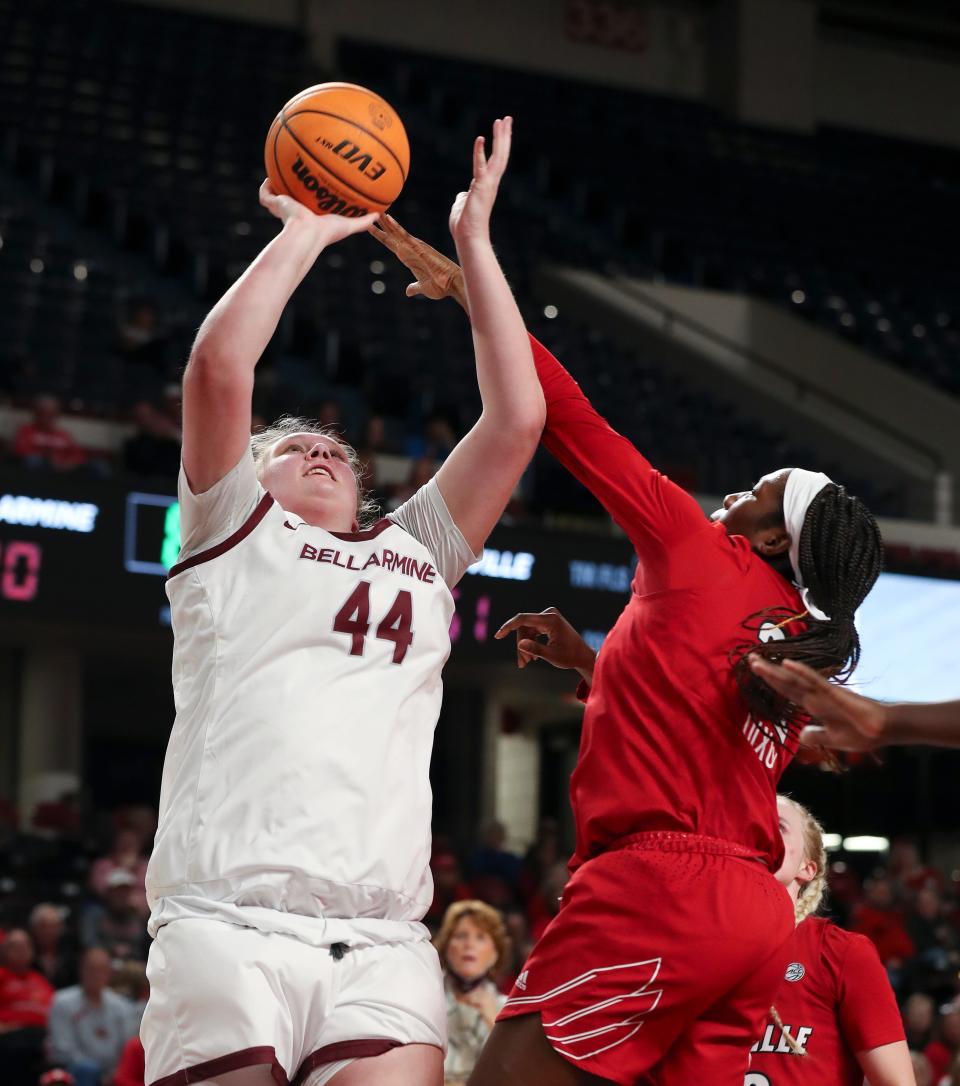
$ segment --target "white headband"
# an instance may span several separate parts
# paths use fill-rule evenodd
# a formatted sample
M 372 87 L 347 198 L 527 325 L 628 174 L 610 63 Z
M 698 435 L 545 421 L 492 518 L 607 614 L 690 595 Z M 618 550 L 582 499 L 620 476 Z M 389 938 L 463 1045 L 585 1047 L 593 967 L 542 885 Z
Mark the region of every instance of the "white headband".
M 789 550 L 789 557 L 795 580 L 806 608 L 812 617 L 824 621 L 829 618 L 813 604 L 803 580 L 799 562 L 799 547 L 801 534 L 808 509 L 814 498 L 832 481 L 827 475 L 798 468 L 792 468 L 784 490 L 784 521 L 791 540 Z

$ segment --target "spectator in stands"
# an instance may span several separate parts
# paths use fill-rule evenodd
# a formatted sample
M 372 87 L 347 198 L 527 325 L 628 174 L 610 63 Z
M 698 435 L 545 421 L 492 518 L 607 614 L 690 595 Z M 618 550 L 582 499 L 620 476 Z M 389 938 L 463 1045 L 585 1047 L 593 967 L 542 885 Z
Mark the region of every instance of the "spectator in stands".
M 149 985 L 147 980 L 145 963 L 137 961 L 127 961 L 116 964 L 110 985 L 111 989 L 128 1000 L 131 1013 L 131 1032 L 138 1032 L 149 994 Z
M 951 1064 L 947 1076 L 941 1081 L 940 1086 L 960 1086 L 960 1056 L 956 1056 Z
M 448 1014 L 448 1048 L 444 1062 L 444 1077 L 447 1084 L 464 1084 L 471 1073 L 481 1050 L 506 999 L 492 979 L 500 963 L 507 959 L 509 951 L 507 934 L 500 913 L 479 899 L 456 902 L 447 909 L 435 943 L 443 968 Z
M 176 479 L 179 471 L 181 433 L 176 424 L 147 401 L 140 401 L 132 408 L 132 418 L 137 427 L 136 431 L 125 443 L 123 449 L 123 465 L 126 470 L 136 474 Z
M 829 866 L 827 876 L 828 898 L 831 904 L 831 913 L 841 926 L 847 927 L 850 915 L 859 903 L 861 898 L 861 883 L 855 871 L 844 861 L 834 861 Z
M 30 967 L 34 950 L 31 938 L 24 929 L 10 930 L 0 947 L 0 1053 L 0 1080 L 6 1083 L 34 1082 L 42 1067 L 43 1047 L 50 1004 L 54 997 L 54 989 L 44 976 Z
M 911 1057 L 914 1073 L 916 1086 L 938 1086 L 933 1079 L 932 1070 L 926 1057 L 921 1052 L 911 1051 Z
M 952 979 L 960 960 L 958 949 L 958 934 L 944 916 L 940 895 L 931 883 L 919 888 L 906 919 L 906 930 L 914 946 L 915 954 L 908 967 L 908 976 L 912 987 L 927 990 L 935 988 L 938 984 L 952 988 Z
M 497 980 L 498 986 L 503 993 L 509 994 L 517 977 L 520 973 L 533 945 L 530 935 L 525 912 L 519 908 L 510 908 L 504 914 L 504 922 L 508 936 L 510 953 L 508 958 L 499 964 Z
M 389 510 L 393 510 L 406 501 L 431 479 L 436 472 L 436 465 L 434 461 L 427 458 L 412 460 L 407 481 L 396 486 L 387 504 Z
M 559 913 L 561 895 L 570 875 L 566 862 L 557 862 L 545 875 L 538 892 L 528 903 L 528 915 L 531 937 L 534 943 L 540 938 L 551 921 Z
M 430 863 L 434 884 L 434 897 L 430 908 L 424 918 L 424 922 L 435 931 L 442 920 L 448 907 L 456 902 L 470 899 L 471 895 L 469 889 L 462 880 L 459 863 L 453 852 L 441 851 L 434 853 Z
M 371 414 L 368 419 L 362 438 L 356 445 L 357 456 L 361 466 L 360 483 L 364 490 L 372 494 L 377 502 L 382 505 L 384 496 L 378 489 L 376 466 L 376 457 L 387 452 L 386 426 L 383 417 L 377 414 Z
M 518 887 L 521 867 L 521 858 L 505 848 L 506 836 L 506 827 L 498 821 L 493 821 L 483 828 L 479 847 L 472 854 L 468 867 L 468 872 L 472 880 L 479 877 L 495 877 L 503 881 L 514 892 Z
M 902 893 L 907 893 L 917 891 L 926 886 L 932 886 L 943 894 L 946 888 L 946 881 L 941 871 L 934 867 L 922 863 L 916 842 L 910 837 L 897 837 L 891 844 L 887 867 L 888 874 L 897 889 Z
M 145 1074 L 145 1055 L 143 1045 L 138 1035 L 135 1034 L 127 1041 L 122 1053 L 113 1078 L 112 1086 L 145 1086 L 144 1078 Z
M 960 1005 L 953 1004 L 942 1008 L 936 1026 L 936 1038 L 923 1051 L 930 1064 L 934 1083 L 938 1084 L 947 1073 L 960 1050 Z
M 343 425 L 341 408 L 339 402 L 332 398 L 327 398 L 321 401 L 317 411 L 316 417 L 322 427 L 329 427 L 339 432 L 343 432 Z
M 77 1086 L 99 1086 L 113 1074 L 125 1044 L 131 1034 L 131 1010 L 128 1000 L 107 988 L 111 975 L 110 954 L 102 947 L 87 949 L 81 961 L 79 984 L 56 993 L 49 1015 L 49 1057 L 52 1062 L 63 1066 L 74 1076 Z
M 40 903 L 30 912 L 29 929 L 34 945 L 34 968 L 44 976 L 56 990 L 76 983 L 76 949 L 65 935 L 63 913 L 58 906 L 48 903 Z
M 127 872 L 133 876 L 135 889 L 132 898 L 133 904 L 145 917 L 149 912 L 146 900 L 145 882 L 147 863 L 142 854 L 142 837 L 138 831 L 127 826 L 122 826 L 116 831 L 109 853 L 95 860 L 91 868 L 89 878 L 89 887 L 97 896 L 106 897 L 109 877 L 115 871 L 119 869 Z
M 405 448 L 405 455 L 412 458 L 423 458 L 436 462 L 444 461 L 457 443 L 455 432 L 448 418 L 439 412 L 433 414 L 427 420 L 422 434 L 408 437 Z
M 935 1012 L 935 1002 L 930 996 L 924 993 L 914 993 L 907 999 L 903 1009 L 903 1018 L 907 1042 L 909 1049 L 922 1052 L 933 1039 L 933 1035 Z
M 117 351 L 125 363 L 131 366 L 145 366 L 162 373 L 165 365 L 167 335 L 161 327 L 157 310 L 150 302 L 142 299 L 135 302 L 128 313 L 119 325 L 117 333 Z
M 40 395 L 34 400 L 31 420 L 21 425 L 14 436 L 13 453 L 23 466 L 30 468 L 51 468 L 58 471 L 71 471 L 83 464 L 87 455 L 72 435 L 58 424 L 60 409 L 59 401 L 54 396 Z
M 520 889 L 523 900 L 530 901 L 538 892 L 546 875 L 560 859 L 559 827 L 555 819 L 546 817 L 540 820 L 536 839 L 528 849 L 522 862 L 520 881 Z
M 81 919 L 80 941 L 83 948 L 104 947 L 114 959 L 124 961 L 129 960 L 144 961 L 146 956 L 146 929 L 142 912 L 135 906 L 134 893 L 137 882 L 136 877 L 123 867 L 117 867 L 107 876 L 104 900 L 88 905 Z
M 905 928 L 902 912 L 895 906 L 893 885 L 887 877 L 877 877 L 867 883 L 865 889 L 865 900 L 855 911 L 852 930 L 865 935 L 873 941 L 895 989 L 899 988 L 904 962 L 913 955 L 914 947 Z

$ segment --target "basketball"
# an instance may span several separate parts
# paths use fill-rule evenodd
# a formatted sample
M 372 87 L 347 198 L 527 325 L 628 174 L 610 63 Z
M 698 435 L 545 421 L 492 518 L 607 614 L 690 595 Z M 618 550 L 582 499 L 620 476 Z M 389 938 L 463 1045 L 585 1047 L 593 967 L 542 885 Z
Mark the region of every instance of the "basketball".
M 265 164 L 268 177 L 276 193 L 290 195 L 316 213 L 359 217 L 369 212 L 383 212 L 396 200 L 407 178 L 409 166 L 409 143 L 403 124 L 394 109 L 380 96 L 362 87 L 346 83 L 331 82 L 311 87 L 291 98 L 280 111 L 268 131 L 265 148 Z

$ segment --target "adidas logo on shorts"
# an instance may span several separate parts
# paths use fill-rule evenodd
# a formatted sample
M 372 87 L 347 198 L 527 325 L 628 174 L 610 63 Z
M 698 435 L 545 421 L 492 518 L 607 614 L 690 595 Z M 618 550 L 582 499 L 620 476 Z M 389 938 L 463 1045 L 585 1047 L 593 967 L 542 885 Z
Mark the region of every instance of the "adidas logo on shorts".
M 520 973 L 515 982 L 515 987 L 521 990 L 525 991 L 527 987 L 528 974 L 528 970 L 525 970 Z

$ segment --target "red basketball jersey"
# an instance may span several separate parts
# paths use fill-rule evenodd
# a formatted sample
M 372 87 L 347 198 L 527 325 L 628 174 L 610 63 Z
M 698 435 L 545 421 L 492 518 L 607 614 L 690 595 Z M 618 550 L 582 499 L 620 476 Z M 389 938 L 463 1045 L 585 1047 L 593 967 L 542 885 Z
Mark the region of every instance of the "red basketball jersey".
M 809 1086 L 813 1083 L 829 1083 L 838 1086 L 861 1086 L 864 1077 L 854 1054 L 906 1039 L 901 1018 L 892 988 L 873 944 L 865 937 L 842 929 L 826 919 L 811 916 L 797 927 L 790 953 L 790 961 L 774 1001 L 780 1019 L 793 1038 L 807 1051 L 805 1057 L 791 1051 L 781 1030 L 770 1017 L 760 1040 L 754 1045 L 745 1086 Z
M 628 602 L 601 648 L 586 706 L 578 763 L 571 780 L 571 798 L 578 831 L 574 867 L 628 835 L 643 831 L 674 830 L 720 838 L 751 848 L 775 871 L 784 855 L 775 799 L 777 782 L 796 749 L 793 739 L 770 738 L 750 718 L 731 669 L 731 652 L 758 637 L 744 621 L 767 608 L 783 608 L 795 615 L 804 610 L 794 586 L 752 551 L 746 538 L 728 535 L 722 524 L 711 522 L 690 495 L 659 472 L 594 410 L 574 380 L 542 345 L 533 340 L 534 357 L 548 408 L 543 440 L 548 450 L 593 493 L 628 536 L 639 558 Z

